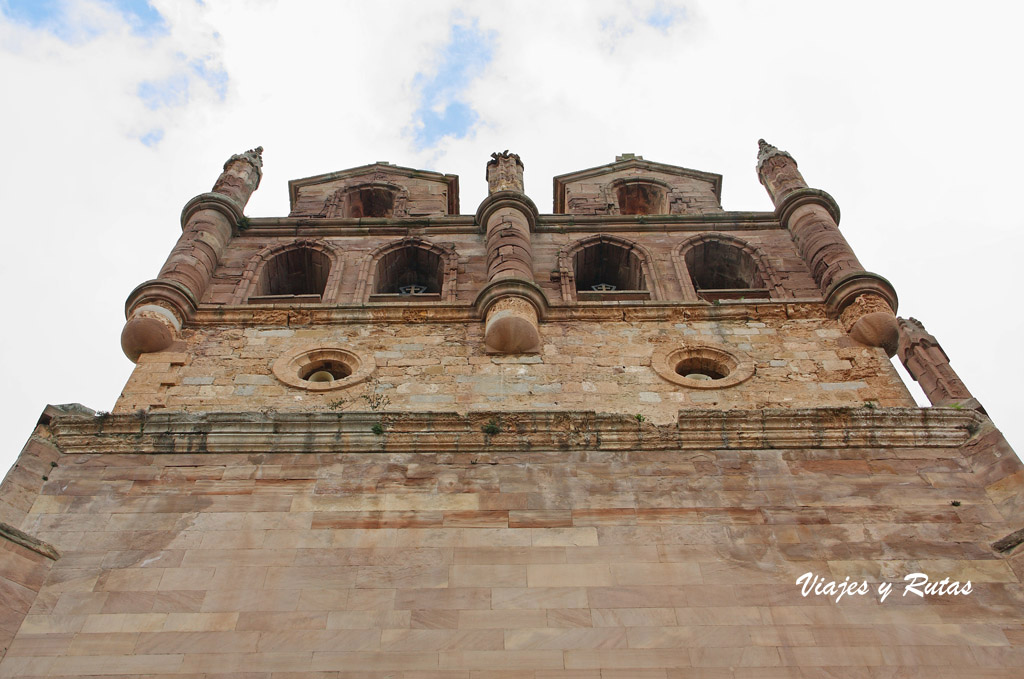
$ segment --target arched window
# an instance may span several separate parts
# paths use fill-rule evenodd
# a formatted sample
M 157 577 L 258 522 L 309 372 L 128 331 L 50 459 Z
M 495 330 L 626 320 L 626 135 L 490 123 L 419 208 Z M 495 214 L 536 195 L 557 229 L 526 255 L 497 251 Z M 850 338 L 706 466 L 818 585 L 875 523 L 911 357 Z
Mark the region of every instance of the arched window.
M 330 246 L 319 240 L 301 240 L 266 248 L 250 261 L 243 273 L 232 303 L 323 302 L 333 302 L 341 269 Z
M 613 242 L 602 241 L 583 248 L 574 254 L 573 264 L 576 291 L 586 291 L 645 290 L 646 286 L 642 269 L 639 259 L 631 250 Z
M 709 236 L 698 236 L 684 243 L 677 252 L 677 266 L 681 265 L 680 278 L 684 288 L 690 287 L 693 297 L 713 301 L 727 299 L 770 299 L 772 289 L 777 287 L 764 260 L 757 251 L 738 239 L 722 235 Z
M 349 191 L 346 197 L 346 217 L 357 218 L 369 217 L 378 218 L 392 217 L 394 211 L 395 193 L 390 187 L 372 186 L 357 187 Z
M 584 301 L 621 301 L 650 299 L 656 288 L 646 252 L 637 244 L 619 237 L 603 234 L 584 239 L 559 252 L 559 271 L 564 299 Z
M 420 295 L 431 294 L 436 295 L 440 293 L 443 280 L 442 261 L 437 253 L 412 245 L 390 251 L 378 260 L 375 291 L 376 294 Z
M 261 272 L 257 289 L 257 296 L 306 296 L 313 295 L 319 298 L 323 295 L 330 269 L 330 260 L 323 252 L 305 247 L 299 247 L 282 252 L 266 262 Z
M 619 208 L 619 213 L 623 215 L 637 215 L 660 214 L 668 213 L 667 196 L 667 186 L 655 181 L 639 179 L 619 180 L 614 184 Z
M 407 238 L 383 246 L 372 252 L 364 262 L 356 292 L 356 299 L 378 302 L 454 301 L 458 260 L 455 251 L 419 238 Z

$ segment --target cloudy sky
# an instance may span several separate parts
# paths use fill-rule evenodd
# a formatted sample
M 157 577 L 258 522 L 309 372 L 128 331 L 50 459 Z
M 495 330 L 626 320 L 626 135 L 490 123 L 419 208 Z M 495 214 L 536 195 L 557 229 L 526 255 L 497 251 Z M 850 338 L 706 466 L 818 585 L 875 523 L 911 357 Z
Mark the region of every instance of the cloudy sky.
M 312 2 L 288 0 L 0 0 L 0 219 L 5 247 L 0 274 L 7 306 L 0 341 L 4 385 L 0 432 L 0 469 L 9 467 L 46 403 L 76 402 L 109 411 L 133 366 L 118 348 L 125 298 L 137 284 L 154 276 L 180 233 L 179 210 L 190 197 L 210 189 L 228 155 L 264 145 L 264 181 L 246 209 L 251 217 L 287 214 L 287 180 L 380 161 L 460 175 L 463 213 L 473 213 L 486 192 L 483 169 L 491 151 L 509 148 L 525 159 L 527 191 L 543 211 L 551 211 L 551 176 L 608 162 L 622 152 L 724 175 L 723 203 L 726 210 L 771 210 L 753 169 L 759 136 L 793 153 L 810 185 L 829 191 L 842 206 L 842 229 L 866 268 L 890 278 L 900 295 L 900 315 L 917 317 L 937 336 L 956 369 L 1018 449 L 1024 446 L 1024 420 L 1017 411 L 1024 367 L 1018 353 L 1023 322 L 1012 301 L 1024 231 L 1019 192 L 1024 144 L 1020 136 L 1023 3 L 945 2 L 795 2 L 628 0 L 477 2 Z

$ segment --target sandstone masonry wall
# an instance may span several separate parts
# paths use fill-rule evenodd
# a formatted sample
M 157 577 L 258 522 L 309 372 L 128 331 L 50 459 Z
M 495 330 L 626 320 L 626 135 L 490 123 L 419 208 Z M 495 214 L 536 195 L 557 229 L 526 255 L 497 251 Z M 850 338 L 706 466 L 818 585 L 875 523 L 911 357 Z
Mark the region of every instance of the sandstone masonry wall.
M 305 415 L 304 424 L 254 412 L 241 419 L 119 416 L 54 418 L 55 440 L 65 455 L 32 507 L 24 528 L 61 550 L 0 664 L 0 676 L 297 677 L 428 679 L 533 679 L 834 677 L 1016 677 L 1024 663 L 1022 555 L 994 551 L 990 543 L 1020 528 L 1021 466 L 984 417 L 950 409 L 749 411 L 743 419 L 776 423 L 759 431 L 713 414 L 703 423 L 689 410 L 678 430 L 578 413 L 520 416 L 516 426 L 488 434 L 473 420 L 395 417 L 386 436 L 355 432 L 378 413 Z M 802 596 L 794 580 L 807 571 L 826 577 L 897 581 L 914 570 L 973 583 L 971 595 L 920 599 L 895 592 L 890 598 Z M 414 452 L 416 436 L 433 450 L 450 444 L 449 452 Z M 338 426 L 334 439 L 312 433 Z M 785 439 L 792 447 L 766 447 Z
M 179 351 L 143 355 L 117 403 L 115 413 L 156 407 L 174 410 L 250 410 L 255 406 L 283 410 L 365 409 L 371 397 L 387 400 L 380 407 L 389 411 L 458 410 L 580 410 L 599 402 L 602 412 L 640 414 L 657 423 L 673 422 L 679 408 L 862 406 L 868 402 L 883 406 L 913 406 L 913 401 L 883 351 L 853 343 L 837 323 L 821 317 L 785 318 L 785 308 L 778 308 L 775 315 L 761 314 L 761 320 L 684 320 L 682 312 L 678 322 L 581 321 L 541 324 L 543 350 L 537 355 L 491 356 L 484 352 L 481 323 L 362 323 L 296 326 L 204 327 L 184 332 L 186 346 Z M 346 389 L 316 393 L 290 387 L 274 377 L 271 368 L 275 360 L 294 348 L 339 345 L 372 361 L 376 367 L 369 380 Z M 661 377 L 652 366 L 652 357 L 659 349 L 704 342 L 749 356 L 756 372 L 748 381 L 727 389 L 684 388 Z

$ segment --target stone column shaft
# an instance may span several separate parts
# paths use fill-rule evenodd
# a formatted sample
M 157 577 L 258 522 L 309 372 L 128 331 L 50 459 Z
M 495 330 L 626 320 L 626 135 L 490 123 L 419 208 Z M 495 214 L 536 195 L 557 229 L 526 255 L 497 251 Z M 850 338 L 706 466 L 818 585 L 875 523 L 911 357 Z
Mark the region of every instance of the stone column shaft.
M 811 203 L 797 207 L 791 214 L 787 224 L 802 255 L 823 292 L 827 291 L 833 282 L 843 277 L 847 273 L 865 271 L 839 230 L 834 220 L 825 208 Z
M 511 278 L 534 281 L 529 223 L 523 213 L 513 208 L 503 208 L 491 215 L 486 226 L 486 245 L 488 256 L 488 280 L 493 281 Z

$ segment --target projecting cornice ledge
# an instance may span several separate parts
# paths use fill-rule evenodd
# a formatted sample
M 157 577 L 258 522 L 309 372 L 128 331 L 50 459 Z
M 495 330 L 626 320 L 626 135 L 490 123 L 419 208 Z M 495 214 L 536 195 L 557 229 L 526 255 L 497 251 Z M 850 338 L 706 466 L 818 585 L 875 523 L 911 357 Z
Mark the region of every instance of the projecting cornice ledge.
M 242 454 L 265 453 L 512 453 L 587 450 L 627 451 L 638 450 L 747 450 L 785 448 L 856 448 L 879 449 L 914 447 L 942 448 L 962 446 L 986 419 L 977 412 L 945 408 L 822 408 L 715 411 L 680 410 L 677 424 L 658 426 L 629 415 L 596 413 L 587 411 L 475 413 L 468 415 L 445 412 L 182 413 L 178 412 L 96 416 L 60 415 L 50 424 L 64 453 Z

